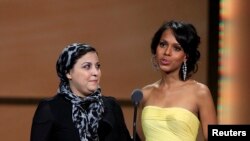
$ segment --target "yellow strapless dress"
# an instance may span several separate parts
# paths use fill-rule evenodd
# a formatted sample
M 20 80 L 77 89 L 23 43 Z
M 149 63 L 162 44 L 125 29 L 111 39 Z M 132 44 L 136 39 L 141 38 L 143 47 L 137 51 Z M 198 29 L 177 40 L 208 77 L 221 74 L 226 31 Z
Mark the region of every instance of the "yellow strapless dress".
M 162 107 L 152 106 L 147 106 L 143 108 L 142 115 L 142 126 L 146 141 L 196 141 L 196 139 L 198 132 L 200 122 L 199 121 L 197 117 L 191 112 L 183 108 L 178 107 L 160 108 Z

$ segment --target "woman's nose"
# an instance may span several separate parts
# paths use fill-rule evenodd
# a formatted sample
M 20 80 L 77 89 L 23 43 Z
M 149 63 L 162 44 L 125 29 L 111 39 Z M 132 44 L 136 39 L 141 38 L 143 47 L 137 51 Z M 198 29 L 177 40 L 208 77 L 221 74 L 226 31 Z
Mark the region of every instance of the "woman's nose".
M 97 76 L 99 71 L 99 68 L 93 67 L 92 72 L 93 75 Z
M 169 47 L 168 46 L 165 50 L 164 54 L 169 55 L 171 55 L 171 48 Z

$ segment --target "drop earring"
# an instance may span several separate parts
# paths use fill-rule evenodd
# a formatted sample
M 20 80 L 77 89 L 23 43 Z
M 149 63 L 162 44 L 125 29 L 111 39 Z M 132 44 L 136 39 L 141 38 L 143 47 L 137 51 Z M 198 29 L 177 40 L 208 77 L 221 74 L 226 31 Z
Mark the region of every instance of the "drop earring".
M 152 64 L 154 69 L 157 70 L 159 70 L 159 67 L 156 61 L 156 56 L 154 54 L 151 59 Z
M 185 60 L 182 66 L 183 78 L 184 82 L 185 81 L 187 76 L 187 65 Z

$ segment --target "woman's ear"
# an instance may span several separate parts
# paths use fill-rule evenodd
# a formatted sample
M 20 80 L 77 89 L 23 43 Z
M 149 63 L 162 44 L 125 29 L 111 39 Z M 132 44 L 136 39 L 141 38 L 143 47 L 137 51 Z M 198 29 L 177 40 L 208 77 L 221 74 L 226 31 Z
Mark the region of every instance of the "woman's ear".
M 185 63 L 188 59 L 188 55 L 186 53 L 184 60 Z
M 66 76 L 70 81 L 72 78 L 70 71 L 66 73 Z

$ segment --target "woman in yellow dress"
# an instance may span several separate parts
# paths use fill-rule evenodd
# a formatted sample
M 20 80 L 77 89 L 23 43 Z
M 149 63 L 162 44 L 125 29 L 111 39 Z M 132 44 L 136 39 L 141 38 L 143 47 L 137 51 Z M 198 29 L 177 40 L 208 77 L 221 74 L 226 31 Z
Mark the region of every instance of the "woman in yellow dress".
M 200 52 L 197 50 L 200 43 L 200 38 L 194 26 L 189 23 L 174 21 L 170 21 L 164 23 L 158 30 L 153 37 L 151 45 L 152 61 L 154 66 L 161 73 L 161 78 L 157 81 L 142 88 L 143 95 L 143 99 L 140 106 L 141 111 L 139 115 L 141 121 L 139 125 L 138 133 L 141 140 L 152 141 L 195 141 L 197 137 L 199 127 L 202 128 L 204 139 L 207 140 L 208 134 L 208 124 L 217 124 L 217 118 L 213 100 L 209 89 L 206 85 L 191 79 L 192 74 L 198 70 L 197 62 L 200 57 Z

